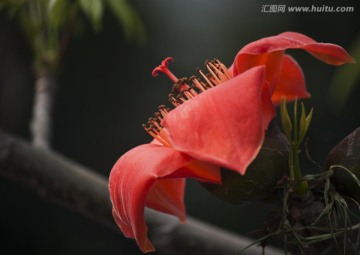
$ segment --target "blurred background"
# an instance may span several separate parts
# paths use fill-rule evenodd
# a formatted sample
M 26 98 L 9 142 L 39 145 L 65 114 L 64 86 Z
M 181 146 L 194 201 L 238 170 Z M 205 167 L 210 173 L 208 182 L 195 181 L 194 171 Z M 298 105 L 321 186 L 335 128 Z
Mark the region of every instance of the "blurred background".
M 167 103 L 167 96 L 173 84 L 164 76 L 152 77 L 151 72 L 166 57 L 170 56 L 175 59 L 170 68 L 179 77 L 194 75 L 197 67 L 202 67 L 205 60 L 217 58 L 227 65 L 231 64 L 236 54 L 244 45 L 258 39 L 287 31 L 301 32 L 318 41 L 338 44 L 348 50 L 360 62 L 360 1 L 320 1 L 198 0 L 167 1 L 163 0 L 134 1 L 130 3 L 142 22 L 144 32 L 140 31 L 137 37 L 127 37 L 123 27 L 109 10 L 105 8 L 101 28 L 94 31 L 92 23 L 85 19 L 82 25 L 82 31 L 71 38 L 57 72 L 58 83 L 53 114 L 52 148 L 57 151 L 107 177 L 115 161 L 128 150 L 151 139 L 141 126 L 161 104 Z M 18 254 L 24 252 L 28 254 L 77 254 L 81 255 L 114 254 L 140 254 L 132 240 L 127 240 L 110 230 L 69 210 L 43 200 L 27 188 L 0 177 L 0 243 L 0 254 Z M 289 50 L 303 68 L 311 98 L 305 101 L 307 108 L 314 107 L 314 116 L 309 132 L 308 148 L 311 156 L 318 164 L 322 165 L 329 150 L 344 137 L 360 125 L 360 105 L 359 66 L 347 65 L 340 67 L 329 66 L 317 60 L 304 51 Z M 32 110 L 34 85 L 33 56 L 29 45 L 16 20 L 10 19 L 6 10 L 0 10 L 0 129 L 25 139 L 30 139 L 29 124 Z M 193 217 L 241 234 L 246 234 L 254 230 L 269 211 L 263 204 L 233 205 L 221 201 L 206 191 L 197 182 L 189 181 L 186 193 L 187 213 Z M 261 12 L 263 5 L 309 6 L 353 6 L 355 11 L 347 13 L 279 13 Z M 304 161 L 304 172 L 318 171 L 315 165 Z

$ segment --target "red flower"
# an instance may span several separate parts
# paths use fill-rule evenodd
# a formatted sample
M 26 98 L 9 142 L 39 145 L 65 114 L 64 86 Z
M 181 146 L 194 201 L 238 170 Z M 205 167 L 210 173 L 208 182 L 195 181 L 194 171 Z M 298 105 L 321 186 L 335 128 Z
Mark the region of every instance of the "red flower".
M 113 214 L 115 219 L 125 236 L 135 238 L 143 252 L 154 250 L 146 235 L 147 229 L 144 220 L 144 206 L 178 216 L 181 221 L 185 220 L 185 211 L 183 199 L 185 185 L 184 178 L 193 178 L 203 181 L 220 182 L 220 174 L 218 165 L 227 167 L 243 173 L 248 165 L 257 154 L 264 136 L 264 130 L 274 115 L 273 109 L 268 92 L 262 97 L 264 85 L 264 66 L 253 68 L 232 79 L 227 80 L 220 85 L 208 89 L 189 100 L 182 98 L 185 102 L 169 112 L 161 106 L 159 120 L 151 119 L 151 125 L 146 128 L 159 142 L 141 145 L 131 150 L 121 157 L 114 166 L 110 176 L 109 186 L 111 199 L 113 204 Z M 192 93 L 188 90 L 183 90 L 180 94 Z M 180 151 L 177 147 L 191 149 Z M 173 104 L 179 104 L 178 100 Z
M 352 61 L 351 57 L 340 47 L 335 45 L 318 43 L 303 35 L 289 32 L 272 37 L 265 38 L 244 47 L 237 55 L 232 67 L 228 69 L 217 60 L 207 61 L 205 65 L 210 73 L 207 75 L 200 71 L 203 81 L 195 77 L 179 80 L 168 70 L 167 65 L 171 58 L 167 58 L 154 72 L 163 71 L 175 84 L 173 89 L 176 94 L 170 94 L 169 100 L 176 108 L 171 110 L 161 105 L 154 118 L 150 118 L 145 128 L 155 139 L 152 143 L 141 145 L 125 153 L 116 163 L 111 171 L 109 183 L 110 196 L 113 206 L 113 215 L 116 222 L 126 237 L 134 238 L 143 252 L 153 251 L 154 247 L 147 237 L 147 229 L 144 219 L 144 206 L 179 217 L 181 221 L 185 221 L 185 207 L 183 202 L 185 178 L 192 178 L 202 181 L 221 183 L 219 168 L 224 167 L 244 174 L 247 167 L 256 156 L 263 142 L 265 130 L 275 113 L 273 104 L 277 104 L 283 95 L 290 99 L 308 97 L 301 69 L 292 58 L 283 54 L 286 48 L 301 48 L 307 50 L 316 57 L 330 64 L 339 64 Z

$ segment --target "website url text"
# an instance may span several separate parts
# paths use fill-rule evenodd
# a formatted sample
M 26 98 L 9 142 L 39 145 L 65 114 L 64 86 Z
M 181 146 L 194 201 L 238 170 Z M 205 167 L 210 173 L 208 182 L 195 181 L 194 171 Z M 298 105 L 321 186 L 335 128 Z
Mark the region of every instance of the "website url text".
M 339 13 L 354 12 L 355 8 L 352 6 L 341 6 L 337 7 L 324 5 L 320 6 L 314 6 L 316 5 L 308 6 L 298 6 L 276 5 L 262 5 L 261 10 L 261 12 L 266 13 L 287 13 L 285 12 L 292 13 Z

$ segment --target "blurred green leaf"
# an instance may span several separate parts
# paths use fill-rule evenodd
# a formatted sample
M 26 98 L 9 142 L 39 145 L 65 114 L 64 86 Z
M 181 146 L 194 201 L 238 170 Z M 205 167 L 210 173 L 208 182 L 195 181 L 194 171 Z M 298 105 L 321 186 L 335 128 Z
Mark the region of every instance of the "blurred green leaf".
M 9 14 L 11 18 L 16 18 L 31 46 L 34 56 L 34 65 L 38 70 L 50 68 L 54 70 L 57 68 L 72 36 L 80 31 L 81 26 L 86 19 L 89 20 L 94 29 L 97 31 L 101 30 L 103 16 L 105 7 L 109 9 L 123 27 L 123 29 L 126 39 L 138 40 L 138 42 L 144 42 L 145 34 L 142 23 L 136 12 L 127 0 L 0 0 L 0 9 L 5 11 Z M 81 11 L 85 15 L 79 15 Z
M 51 29 L 55 29 L 56 30 L 61 28 L 64 24 L 68 15 L 67 14 L 69 7 L 69 5 L 68 0 L 50 0 L 47 11 L 48 11 L 48 16 L 47 14 L 48 20 L 48 25 Z
M 300 144 L 304 138 L 308 130 L 312 117 L 313 112 L 313 108 L 311 109 L 309 114 L 306 117 L 306 112 L 304 104 L 301 101 L 301 110 L 300 123 L 300 127 L 298 143 Z
M 287 112 L 287 107 L 285 97 L 282 101 L 280 109 L 281 119 L 282 127 L 287 138 L 290 143 L 292 140 L 292 126 L 288 111 Z
M 25 0 L 0 0 L 0 10 L 7 10 L 8 15 L 12 18 L 15 16 L 20 7 L 24 4 Z
M 140 18 L 136 12 L 130 4 L 125 0 L 106 0 L 106 4 L 107 3 L 110 10 L 113 14 L 118 20 L 121 25 L 122 25 L 126 39 L 130 40 L 136 38 L 142 44 L 145 40 L 145 31 L 142 23 Z
M 86 14 L 92 23 L 93 26 L 95 30 L 99 30 L 101 27 L 101 23 L 104 9 L 103 2 L 102 0 L 79 0 L 80 5 L 85 14 Z
M 301 101 L 301 108 L 300 123 L 299 130 L 300 128 L 299 133 L 299 141 L 300 143 L 305 135 L 306 131 L 306 113 L 305 108 L 303 103 Z
M 305 133 L 306 133 L 308 129 L 311 122 L 312 117 L 313 113 L 313 108 L 311 108 L 310 113 L 307 115 L 305 123 L 306 124 L 305 129 Z

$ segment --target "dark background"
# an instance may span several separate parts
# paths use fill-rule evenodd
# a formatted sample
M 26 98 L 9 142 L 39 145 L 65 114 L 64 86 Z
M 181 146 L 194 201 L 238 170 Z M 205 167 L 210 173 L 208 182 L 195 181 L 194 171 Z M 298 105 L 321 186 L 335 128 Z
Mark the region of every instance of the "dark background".
M 145 25 L 148 40 L 143 46 L 125 40 L 122 29 L 112 16 L 106 13 L 102 31 L 94 34 L 89 23 L 82 35 L 71 40 L 59 73 L 59 87 L 57 92 L 53 117 L 53 149 L 107 177 L 118 157 L 128 150 L 140 144 L 149 142 L 150 138 L 141 126 L 160 104 L 164 104 L 171 87 L 170 81 L 163 76 L 153 78 L 150 71 L 169 55 L 176 60 L 170 67 L 178 77 L 194 75 L 196 67 L 201 67 L 206 59 L 218 58 L 227 65 L 231 64 L 237 51 L 249 42 L 286 31 L 295 31 L 303 33 L 319 41 L 339 44 L 349 51 L 360 34 L 360 1 L 293 1 L 185 0 L 179 1 L 153 0 L 143 1 L 137 0 L 133 3 Z M 132 241 L 127 241 L 116 233 L 69 210 L 43 200 L 26 188 L 0 177 L 0 231 L 3 236 L 0 240 L 0 254 L 19 254 L 25 251 L 29 254 L 139 254 Z M 360 85 L 354 88 L 344 107 L 333 108 L 327 98 L 330 83 L 337 68 L 320 62 L 305 52 L 289 51 L 299 62 L 305 73 L 308 89 L 313 97 L 305 102 L 308 107 L 314 107 L 314 117 L 309 133 L 309 151 L 313 159 L 322 165 L 328 151 L 341 139 L 360 125 L 360 114 L 359 107 Z M 4 13 L 0 13 L 0 128 L 28 140 L 32 104 L 34 79 L 31 67 L 31 53 L 15 22 L 10 22 Z M 201 188 L 197 183 L 189 181 L 186 197 L 187 210 L 189 215 L 242 234 L 254 230 L 268 211 L 267 207 L 257 203 L 245 206 L 231 205 L 219 200 Z M 264 4 L 281 4 L 297 6 L 321 5 L 338 6 L 355 6 L 354 13 L 260 13 Z M 316 167 L 304 161 L 304 172 L 316 172 Z

